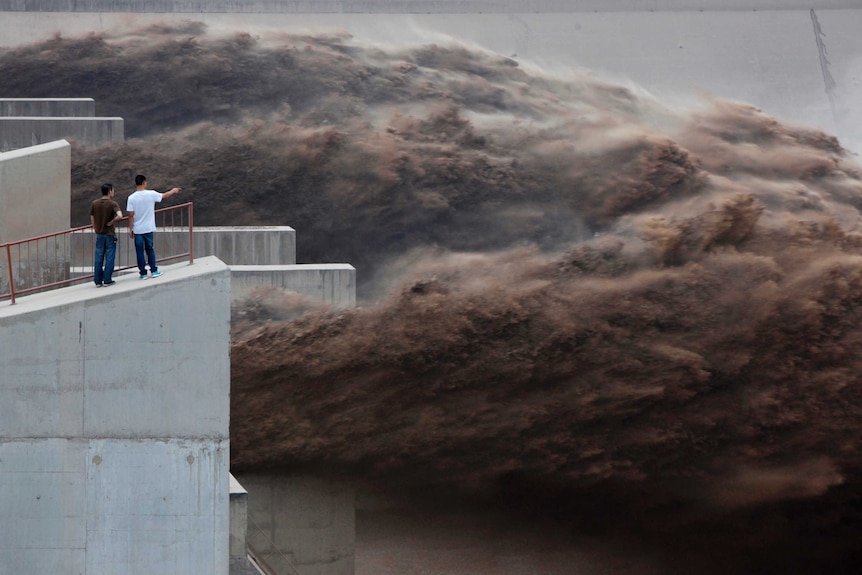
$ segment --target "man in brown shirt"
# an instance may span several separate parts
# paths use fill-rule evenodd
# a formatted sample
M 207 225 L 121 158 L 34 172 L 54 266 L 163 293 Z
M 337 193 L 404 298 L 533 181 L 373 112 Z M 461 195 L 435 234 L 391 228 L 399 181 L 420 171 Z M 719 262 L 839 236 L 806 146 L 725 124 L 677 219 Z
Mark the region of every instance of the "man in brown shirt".
M 113 198 L 115 193 L 113 185 L 109 183 L 104 183 L 101 189 L 102 197 L 92 202 L 90 212 L 90 218 L 96 237 L 94 260 L 94 281 L 97 287 L 110 286 L 116 282 L 111 278 L 114 269 L 117 239 L 113 224 L 123 217 L 119 205 Z

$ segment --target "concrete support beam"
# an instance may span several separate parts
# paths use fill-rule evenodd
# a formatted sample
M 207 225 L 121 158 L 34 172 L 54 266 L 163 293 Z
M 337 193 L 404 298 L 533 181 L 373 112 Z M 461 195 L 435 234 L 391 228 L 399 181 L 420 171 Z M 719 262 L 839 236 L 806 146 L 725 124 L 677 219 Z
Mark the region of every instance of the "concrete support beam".
M 71 164 L 71 146 L 65 139 L 0 153 L 0 243 L 15 241 L 68 229 L 70 224 Z
M 124 141 L 124 126 L 123 119 L 119 117 L 55 117 L 24 116 L 20 117 L 0 117 L 0 151 L 7 151 L 45 143 L 61 139 L 76 140 L 87 146 L 97 146 Z
M 0 98 L 0 117 L 42 116 L 55 117 L 95 117 L 95 101 L 91 98 Z
M 269 286 L 294 292 L 312 300 L 329 304 L 337 308 L 348 308 L 356 306 L 356 269 L 348 264 L 296 264 L 279 266 L 257 266 L 235 265 L 231 266 L 231 298 L 235 301 L 249 296 L 257 288 Z
M 143 282 L 132 276 L 118 277 L 116 285 L 100 289 L 84 284 L 19 298 L 17 305 L 0 304 L 0 514 L 0 555 L 3 559 L 2 573 L 57 573 L 133 575 L 141 573 L 199 575 L 228 575 L 229 554 L 229 269 L 215 258 L 202 258 L 192 265 L 165 266 L 163 277 Z

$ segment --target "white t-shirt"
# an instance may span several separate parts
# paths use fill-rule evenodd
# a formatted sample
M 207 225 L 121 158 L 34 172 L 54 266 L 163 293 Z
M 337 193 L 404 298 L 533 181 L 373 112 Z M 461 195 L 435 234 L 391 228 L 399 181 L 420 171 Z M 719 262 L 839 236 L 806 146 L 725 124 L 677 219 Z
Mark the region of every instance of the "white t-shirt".
M 147 189 L 148 190 L 137 190 L 130 195 L 127 201 L 127 212 L 134 212 L 133 231 L 134 234 L 144 234 L 156 231 L 155 213 L 155 203 L 160 203 L 162 200 L 162 194 L 155 191 Z

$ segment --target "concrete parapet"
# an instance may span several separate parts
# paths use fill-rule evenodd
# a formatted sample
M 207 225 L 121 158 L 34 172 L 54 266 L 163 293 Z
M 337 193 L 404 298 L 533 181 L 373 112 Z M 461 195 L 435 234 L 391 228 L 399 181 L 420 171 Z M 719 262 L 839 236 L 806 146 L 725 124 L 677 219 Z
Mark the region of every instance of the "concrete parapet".
M 97 146 L 124 141 L 124 128 L 123 117 L 67 117 L 21 116 L 23 117 L 0 117 L 0 151 L 6 151 L 45 143 L 61 139 L 69 139 L 78 141 L 88 146 Z
M 230 266 L 231 274 L 231 298 L 235 301 L 249 296 L 255 289 L 266 286 L 270 286 L 298 293 L 302 296 L 340 308 L 348 308 L 356 306 L 356 269 L 350 264 L 295 264 L 279 266 L 257 266 L 235 265 Z
M 61 139 L 56 141 L 0 153 L 0 243 L 12 242 L 68 229 L 70 224 L 71 164 L 71 147 L 67 141 Z
M 0 510 L 0 555 L 3 559 L 2 573 L 62 573 L 91 574 L 182 573 L 186 575 L 227 575 L 229 560 L 229 269 L 215 258 L 204 258 L 193 264 L 166 265 L 163 277 L 142 282 L 135 276 L 118 276 L 115 286 L 99 289 L 88 283 L 19 298 L 15 305 L 0 304 Z
M 95 101 L 91 98 L 0 98 L 0 117 L 42 116 L 55 117 L 95 117 Z

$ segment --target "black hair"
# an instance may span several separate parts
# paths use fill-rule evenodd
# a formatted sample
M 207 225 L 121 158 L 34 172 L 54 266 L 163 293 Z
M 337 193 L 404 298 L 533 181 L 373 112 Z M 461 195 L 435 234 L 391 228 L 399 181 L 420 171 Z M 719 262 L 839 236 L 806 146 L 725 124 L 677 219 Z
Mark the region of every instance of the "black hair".
M 114 188 L 113 184 L 109 183 L 104 183 L 101 188 L 101 192 L 103 196 L 107 196 Z
M 136 186 L 139 186 L 146 182 L 146 176 L 145 176 L 141 174 L 135 176 L 135 182 Z

